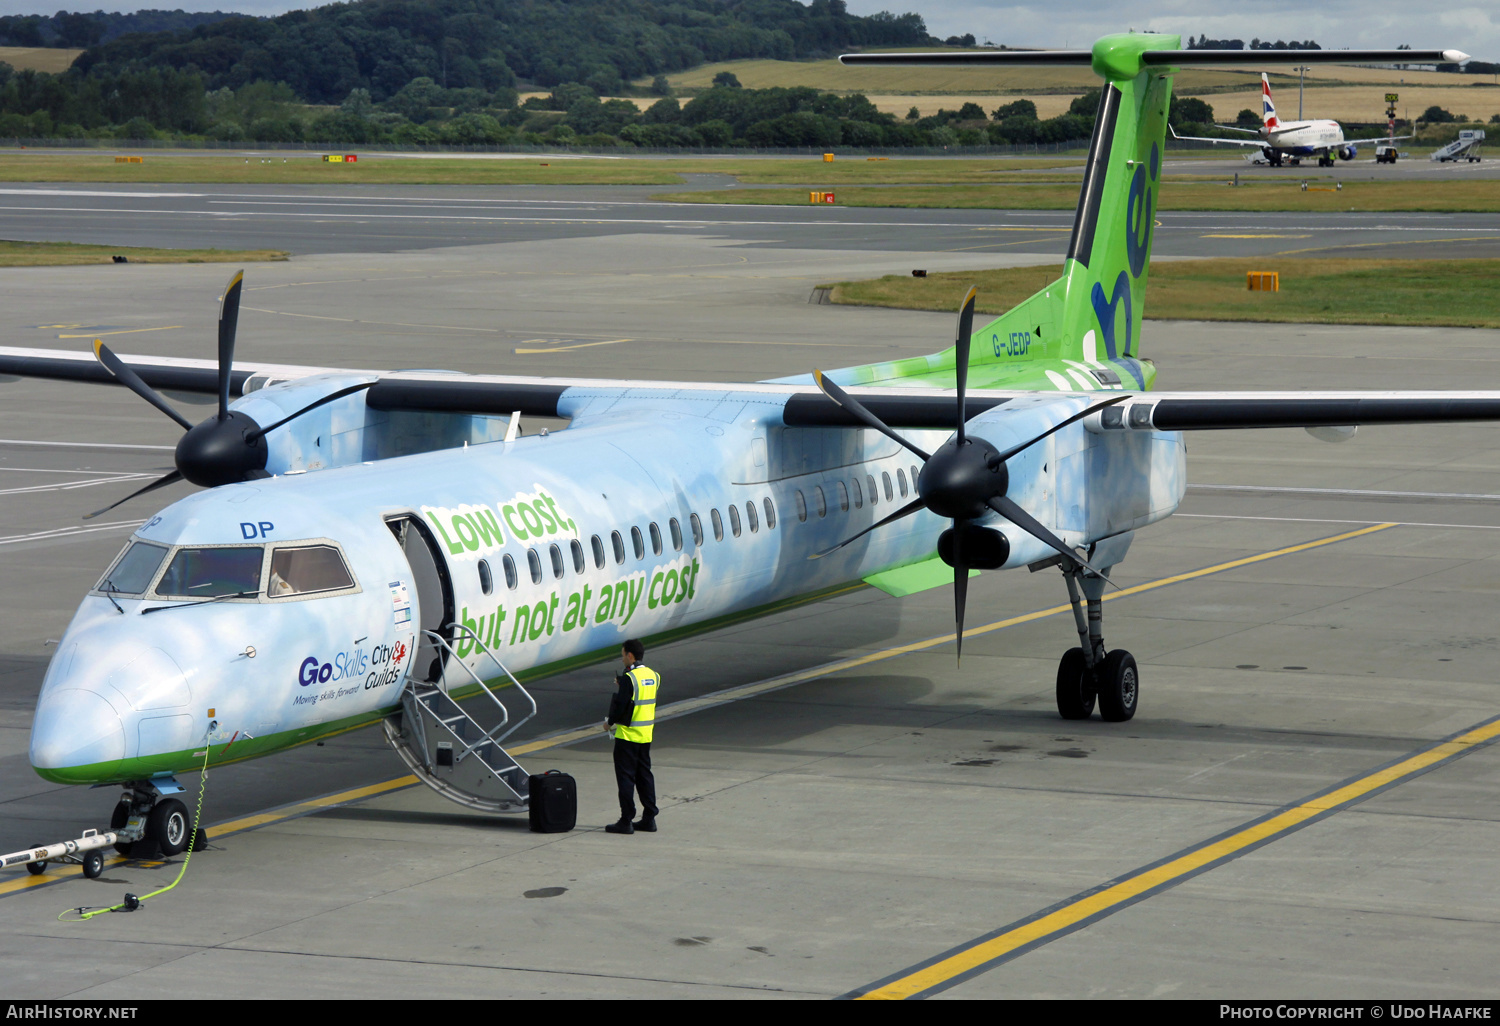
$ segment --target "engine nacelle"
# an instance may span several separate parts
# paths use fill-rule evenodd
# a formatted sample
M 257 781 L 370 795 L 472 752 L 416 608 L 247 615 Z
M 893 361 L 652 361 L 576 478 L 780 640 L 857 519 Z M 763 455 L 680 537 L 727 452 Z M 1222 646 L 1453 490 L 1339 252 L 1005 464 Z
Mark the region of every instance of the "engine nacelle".
M 1002 568 L 1009 557 L 1011 548 L 1008 538 L 1000 531 L 971 524 L 965 524 L 959 528 L 951 528 L 942 532 L 938 539 L 937 548 L 940 558 L 950 566 L 955 566 L 955 543 L 961 541 L 960 552 L 963 565 L 973 569 L 985 569 L 996 570 Z
M 1357 147 L 1353 145 L 1348 145 L 1339 148 L 1337 152 L 1340 159 L 1347 161 L 1354 159 L 1357 154 Z

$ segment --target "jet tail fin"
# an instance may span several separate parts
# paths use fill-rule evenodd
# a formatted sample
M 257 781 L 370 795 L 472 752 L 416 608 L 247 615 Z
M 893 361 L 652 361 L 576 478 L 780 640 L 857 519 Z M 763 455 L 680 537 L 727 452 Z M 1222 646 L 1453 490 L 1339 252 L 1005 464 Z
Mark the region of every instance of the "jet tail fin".
M 1279 124 L 1269 85 L 1268 75 L 1263 72 L 1261 76 L 1262 80 L 1262 89 L 1263 109 L 1262 118 L 1264 126 L 1268 131 L 1277 129 Z

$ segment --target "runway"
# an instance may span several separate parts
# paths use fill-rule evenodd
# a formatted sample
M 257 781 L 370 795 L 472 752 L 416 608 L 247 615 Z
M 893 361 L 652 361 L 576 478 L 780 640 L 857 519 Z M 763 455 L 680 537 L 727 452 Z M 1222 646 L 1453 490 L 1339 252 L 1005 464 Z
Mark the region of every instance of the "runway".
M 848 996 L 898 986 L 944 997 L 1491 997 L 1500 756 L 1483 731 L 1500 710 L 1494 675 L 1500 548 L 1500 448 L 1493 425 L 1370 430 L 1336 446 L 1294 431 L 1199 434 L 1189 440 L 1190 495 L 1178 516 L 1141 534 L 1116 577 L 1127 593 L 1106 603 L 1105 637 L 1141 660 L 1143 708 L 1128 725 L 1057 720 L 1052 696 L 1056 659 L 1074 640 L 1056 574 L 985 574 L 971 584 L 964 664 L 953 661 L 951 599 L 944 588 L 896 601 L 868 588 L 650 652 L 669 705 L 700 700 L 660 727 L 655 756 L 664 799 L 661 834 L 618 839 L 601 831 L 614 814 L 608 747 L 598 739 L 557 744 L 601 717 L 609 683 L 599 668 L 546 681 L 523 763 L 575 773 L 581 789 L 580 829 L 568 835 L 532 835 L 515 819 L 494 823 L 399 782 L 401 766 L 372 730 L 210 774 L 206 814 L 217 834 L 178 888 L 135 913 L 65 925 L 56 914 L 165 884 L 179 867 L 126 863 L 40 888 L 16 871 L 0 875 L 0 980 L 8 995 L 108 999 L 209 992 L 221 997 Z M 347 247 L 248 269 L 240 351 L 287 362 L 576 374 L 612 367 L 636 377 L 748 380 L 936 350 L 951 337 L 952 316 L 807 304 L 810 286 L 829 278 L 975 266 L 976 253 L 933 244 L 966 238 L 968 214 L 932 212 L 926 251 L 881 221 L 860 248 L 794 224 L 599 225 L 480 223 L 512 240 L 422 246 L 422 233 L 450 232 L 430 211 L 409 235 L 377 245 L 353 216 L 320 229 Z M 25 762 L 31 710 L 54 639 L 137 521 L 184 493 L 180 486 L 86 524 L 78 520 L 169 462 L 176 426 L 122 389 L 0 382 L 0 623 L 0 847 L 6 850 L 102 824 L 114 795 L 45 784 Z M 1160 388 L 1444 388 L 1500 380 L 1500 332 L 1147 322 L 1143 352 L 1158 363 Z M 206 357 L 227 267 L 131 265 L 0 271 L 0 335 L 10 344 L 83 348 L 97 334 L 122 351 Z M 138 231 L 313 232 L 287 213 L 222 217 L 201 188 L 180 199 L 189 228 L 152 227 L 137 198 L 98 197 L 97 232 Z M 1084 908 L 1088 895 L 1157 867 L 1166 875 L 1127 901 Z M 1272 821 L 1294 823 L 1194 869 L 1182 860 Z M 373 210 L 388 197 L 311 201 L 317 211 Z M 985 254 L 992 263 L 1053 259 L 1043 248 Z
M 846 207 L 672 204 L 650 198 L 685 187 L 574 186 L 400 186 L 336 189 L 320 186 L 77 187 L 12 185 L 0 187 L 0 234 L 9 239 L 193 248 L 284 249 L 298 255 L 333 253 L 392 253 L 445 247 L 644 235 L 731 240 L 740 246 L 845 252 L 965 252 L 978 255 L 1026 252 L 1060 260 L 1067 247 L 1072 211 L 961 211 Z M 1500 255 L 1500 214 L 1346 214 L 1190 212 L 1158 212 L 1153 246 L 1157 258 L 1291 254 L 1302 255 L 1450 257 Z M 690 188 L 722 187 L 729 179 L 716 175 L 688 175 Z

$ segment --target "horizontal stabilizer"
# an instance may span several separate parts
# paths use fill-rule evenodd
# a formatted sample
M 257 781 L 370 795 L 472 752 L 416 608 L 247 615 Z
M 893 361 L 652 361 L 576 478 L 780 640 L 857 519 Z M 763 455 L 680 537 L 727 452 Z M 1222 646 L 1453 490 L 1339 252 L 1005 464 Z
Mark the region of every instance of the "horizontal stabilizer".
M 1141 52 L 1140 63 L 1149 66 L 1193 67 L 1237 65 L 1295 65 L 1315 63 L 1361 64 L 1417 64 L 1464 63 L 1471 56 L 1458 50 L 1245 50 L 1173 49 Z M 844 54 L 839 59 L 847 65 L 1033 66 L 1038 65 L 1093 65 L 1094 51 L 1082 50 L 1024 51 L 1012 50 L 953 52 Z

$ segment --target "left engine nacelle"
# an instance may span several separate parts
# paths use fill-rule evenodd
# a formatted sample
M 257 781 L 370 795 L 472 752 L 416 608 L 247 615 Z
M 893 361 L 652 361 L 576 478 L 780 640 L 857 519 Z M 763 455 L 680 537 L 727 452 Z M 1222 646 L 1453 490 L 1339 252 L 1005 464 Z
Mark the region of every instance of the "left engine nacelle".
M 1357 154 L 1357 147 L 1352 145 L 1347 145 L 1338 149 L 1338 155 L 1341 159 L 1346 161 L 1354 159 Z

